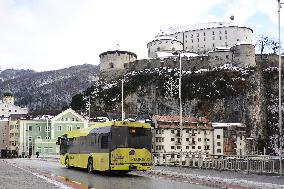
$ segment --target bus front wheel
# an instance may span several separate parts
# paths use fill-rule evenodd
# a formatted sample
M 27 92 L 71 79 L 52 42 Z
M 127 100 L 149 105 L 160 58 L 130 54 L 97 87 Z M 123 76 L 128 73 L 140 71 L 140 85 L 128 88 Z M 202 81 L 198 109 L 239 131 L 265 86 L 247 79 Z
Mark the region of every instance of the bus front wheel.
M 69 162 L 69 158 L 67 157 L 66 156 L 65 162 L 65 166 L 68 168 L 70 168 Z
M 87 167 L 88 173 L 92 174 L 93 172 L 93 160 L 94 159 L 90 158 L 89 157 Z

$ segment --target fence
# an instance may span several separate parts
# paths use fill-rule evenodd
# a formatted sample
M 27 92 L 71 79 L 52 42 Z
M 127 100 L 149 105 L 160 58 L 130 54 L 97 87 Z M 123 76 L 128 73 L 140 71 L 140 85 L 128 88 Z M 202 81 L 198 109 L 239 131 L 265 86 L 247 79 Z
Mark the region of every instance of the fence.
M 248 173 L 257 173 L 276 174 L 280 174 L 280 161 L 279 157 L 275 156 L 229 156 L 211 155 L 207 157 L 205 154 L 178 153 L 153 153 L 153 165 L 174 166 L 182 166 L 195 168 L 206 169 L 226 170 L 235 171 L 245 171 Z M 282 171 L 284 168 L 284 159 L 282 159 Z

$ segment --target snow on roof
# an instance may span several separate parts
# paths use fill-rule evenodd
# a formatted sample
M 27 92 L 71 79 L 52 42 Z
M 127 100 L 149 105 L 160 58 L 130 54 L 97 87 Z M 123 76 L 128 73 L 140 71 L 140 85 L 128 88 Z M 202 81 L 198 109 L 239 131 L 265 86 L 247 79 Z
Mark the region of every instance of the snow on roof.
M 180 55 L 177 54 L 173 54 L 173 52 L 167 51 L 168 52 L 164 51 L 159 51 L 161 52 L 155 52 L 157 53 L 157 57 L 160 58 L 171 57 L 175 57 Z M 199 55 L 195 53 L 185 52 L 186 53 L 182 53 L 181 56 L 184 57 L 194 57 L 199 56 Z
M 211 22 L 207 23 L 196 24 L 192 25 L 184 26 L 174 27 L 176 28 L 171 27 L 167 29 L 161 29 L 157 36 L 168 35 L 169 35 L 186 31 L 198 30 L 207 29 L 215 28 L 226 27 L 230 27 L 234 26 L 239 27 L 244 27 L 250 29 L 250 28 L 244 26 L 238 25 L 233 22 L 228 23 L 226 22 Z
M 212 125 L 212 127 L 226 127 L 235 126 L 240 127 L 244 127 L 246 126 L 242 123 L 223 123 L 213 122 Z
M 245 41 L 241 41 L 239 42 L 234 46 L 243 45 L 254 45 L 252 43 Z
M 156 36 L 154 40 L 178 40 L 176 38 L 169 36 L 157 36 L 157 38 Z
M 172 52 L 156 52 L 157 56 L 157 57 L 161 58 L 166 57 L 171 57 L 176 56 L 175 54 L 174 56 Z
M 184 52 L 186 53 L 182 53 L 182 57 L 195 57 L 200 55 L 196 53 Z

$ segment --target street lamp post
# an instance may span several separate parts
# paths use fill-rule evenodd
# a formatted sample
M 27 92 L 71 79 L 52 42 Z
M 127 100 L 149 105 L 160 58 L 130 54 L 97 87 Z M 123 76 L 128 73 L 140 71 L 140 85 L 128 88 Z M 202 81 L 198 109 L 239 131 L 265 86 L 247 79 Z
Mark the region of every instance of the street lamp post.
M 283 135 L 282 120 L 282 114 L 281 107 L 282 109 L 281 94 L 282 90 L 281 85 L 281 52 L 281 43 L 280 36 L 281 38 L 280 31 L 280 14 L 281 4 L 284 4 L 279 1 L 281 0 L 278 0 L 278 30 L 279 48 L 278 50 L 279 54 L 279 127 L 280 133 L 279 131 L 280 138 L 279 136 L 280 142 L 279 150 L 280 168 L 280 174 L 282 177 L 282 171 L 283 173 L 282 166 L 282 158 L 283 142 L 283 138 L 282 133 Z
M 180 52 L 179 55 L 179 73 L 180 71 L 179 76 L 179 100 L 180 114 L 179 112 L 180 116 L 180 132 L 181 148 L 181 153 L 182 151 L 182 106 L 181 91 L 181 84 L 182 74 L 181 59 L 182 56 L 181 55 L 182 52 Z M 182 158 L 182 153 L 181 156 Z
M 122 94 L 121 106 L 122 110 L 121 111 L 122 113 L 121 118 L 123 122 L 124 120 L 124 75 L 122 78 L 122 91 L 121 96 Z

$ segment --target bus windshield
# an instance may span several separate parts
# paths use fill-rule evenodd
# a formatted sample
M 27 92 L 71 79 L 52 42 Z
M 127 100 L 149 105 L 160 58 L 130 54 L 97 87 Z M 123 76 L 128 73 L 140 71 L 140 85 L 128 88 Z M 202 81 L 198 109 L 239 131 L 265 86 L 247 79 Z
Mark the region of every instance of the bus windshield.
M 112 149 L 119 148 L 127 148 L 125 147 L 132 148 L 145 148 L 151 151 L 151 145 L 152 141 L 151 130 L 150 128 L 145 129 L 145 128 L 124 127 L 113 127 L 112 130 Z

